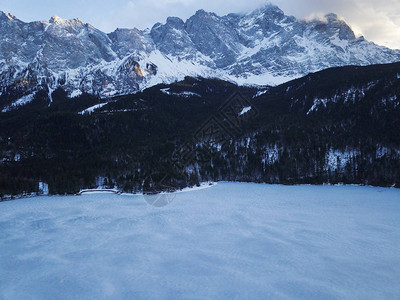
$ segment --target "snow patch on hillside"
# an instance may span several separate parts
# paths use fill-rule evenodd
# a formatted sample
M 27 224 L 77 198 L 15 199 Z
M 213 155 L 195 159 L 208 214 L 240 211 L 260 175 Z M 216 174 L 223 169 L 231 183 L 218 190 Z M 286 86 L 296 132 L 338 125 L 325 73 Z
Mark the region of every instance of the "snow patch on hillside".
M 263 95 L 267 93 L 269 90 L 268 89 L 266 90 L 261 90 L 256 93 L 253 97 L 253 99 Z
M 171 93 L 170 88 L 163 88 L 165 89 L 160 89 L 161 92 L 167 95 L 171 95 L 185 98 L 196 97 L 202 98 L 200 97 L 203 97 L 199 94 L 194 92 L 188 91 L 176 92 L 172 92 Z
M 238 115 L 241 116 L 245 114 L 251 110 L 253 108 L 250 106 L 246 107 L 244 107 L 241 112 L 240 111 Z
M 72 98 L 78 97 L 82 95 L 82 91 L 77 89 L 77 90 L 72 91 L 70 95 L 71 99 Z
M 331 169 L 332 170 L 341 170 L 357 156 L 360 155 L 360 151 L 357 150 L 347 149 L 344 151 L 339 150 L 335 149 L 330 149 L 330 151 L 326 154 L 325 163 L 325 170 Z
M 327 104 L 330 100 L 326 98 L 315 98 L 312 107 L 308 110 L 307 114 L 308 116 L 311 112 L 316 111 L 317 111 L 322 105 L 325 109 Z
M 264 151 L 264 157 L 262 160 L 263 163 L 265 167 L 264 166 L 264 170 L 267 165 L 272 165 L 277 162 L 279 162 L 280 155 L 279 154 L 279 149 L 277 145 L 272 146 L 266 147 L 266 149 Z
M 23 106 L 33 101 L 33 100 L 35 96 L 36 92 L 33 93 L 22 97 L 21 98 L 14 102 L 9 106 L 5 107 L 2 111 L 3 112 L 7 112 L 13 109 L 15 109 L 21 106 Z
M 78 113 L 82 115 L 85 114 L 91 114 L 96 110 L 108 104 L 108 102 L 104 102 L 106 103 L 102 103 L 94 105 L 80 112 Z

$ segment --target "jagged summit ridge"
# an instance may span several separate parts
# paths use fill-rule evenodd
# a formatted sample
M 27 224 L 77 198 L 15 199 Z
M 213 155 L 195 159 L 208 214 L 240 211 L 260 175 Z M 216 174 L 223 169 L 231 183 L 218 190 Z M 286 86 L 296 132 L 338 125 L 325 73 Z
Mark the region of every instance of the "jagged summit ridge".
M 5 18 L 12 21 L 12 20 L 16 20 L 16 17 L 13 15 L 9 13 L 5 12 L 1 10 L 0 11 L 0 18 Z
M 68 20 L 55 15 L 51 17 L 48 22 L 52 24 L 70 25 L 84 25 L 85 23 L 81 20 L 78 18 L 76 18 Z
M 365 65 L 400 61 L 400 51 L 386 48 L 356 37 L 350 27 L 335 14 L 327 14 L 324 20 L 303 21 L 287 15 L 276 6 L 268 5 L 245 14 L 230 14 L 223 16 L 201 10 L 185 21 L 176 17 L 169 17 L 165 23 L 157 23 L 150 30 L 128 29 L 119 29 L 107 34 L 78 19 L 66 20 L 55 15 L 48 21 L 24 23 L 8 13 L 0 12 L 0 94 L 28 95 L 42 88 L 50 92 L 61 86 L 71 95 L 86 92 L 104 97 L 132 93 L 161 82 L 169 83 L 190 76 L 216 77 L 242 84 L 267 85 L 279 83 L 330 67 L 348 65 Z

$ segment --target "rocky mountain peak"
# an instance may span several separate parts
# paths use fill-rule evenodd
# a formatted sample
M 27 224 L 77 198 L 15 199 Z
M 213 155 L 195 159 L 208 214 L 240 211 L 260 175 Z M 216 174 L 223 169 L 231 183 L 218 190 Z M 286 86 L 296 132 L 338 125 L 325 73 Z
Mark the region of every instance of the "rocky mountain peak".
M 48 22 L 51 24 L 69 26 L 82 26 L 86 24 L 81 20 L 78 18 L 70 19 L 70 20 L 62 18 L 58 16 L 55 15 L 51 17 Z
M 28 95 L 44 86 L 51 90 L 61 87 L 69 93 L 74 95 L 82 91 L 106 97 L 136 92 L 144 88 L 160 83 L 170 83 L 182 79 L 186 76 L 216 77 L 240 84 L 253 85 L 275 85 L 323 69 L 337 66 L 379 64 L 400 61 L 400 51 L 378 46 L 363 39 L 356 39 L 354 33 L 348 25 L 335 14 L 328 14 L 323 20 L 303 21 L 285 15 L 283 11 L 274 5 L 267 5 L 248 14 L 230 14 L 226 16 L 219 16 L 214 13 L 199 10 L 185 22 L 178 17 L 169 17 L 164 24 L 156 23 L 151 30 L 142 31 L 137 29 L 118 29 L 111 33 L 107 34 L 78 19 L 68 20 L 54 16 L 47 22 L 37 22 L 25 23 L 6 13 L 0 13 L 0 83 L 0 89 L 5 93 Z M 15 81 L 25 83 L 17 93 Z
M 273 14 L 284 15 L 284 13 L 278 6 L 271 4 L 267 4 L 265 5 L 259 9 L 257 10 L 267 14 Z
M 53 16 L 49 19 L 49 23 L 59 24 L 64 23 L 67 21 L 67 20 L 55 15 Z
M 211 12 L 208 12 L 203 9 L 201 9 L 197 11 L 196 12 L 191 18 L 199 19 L 203 19 L 218 18 L 218 17 L 215 13 Z
M 0 10 L 0 20 L 6 20 L 10 21 L 17 20 L 17 18 L 13 15 L 11 14 Z
M 338 19 L 338 15 L 334 13 L 329 13 L 325 15 L 326 20 L 329 22 L 336 22 L 340 19 Z
M 317 19 L 310 22 L 306 22 L 310 27 L 312 29 L 326 37 L 333 38 L 337 37 L 337 39 L 350 41 L 356 39 L 354 32 L 351 28 L 345 21 L 340 19 L 337 14 L 331 13 L 325 15 L 323 19 Z
M 184 28 L 184 21 L 181 19 L 177 17 L 168 17 L 167 20 L 166 24 L 170 25 L 171 27 L 180 28 Z

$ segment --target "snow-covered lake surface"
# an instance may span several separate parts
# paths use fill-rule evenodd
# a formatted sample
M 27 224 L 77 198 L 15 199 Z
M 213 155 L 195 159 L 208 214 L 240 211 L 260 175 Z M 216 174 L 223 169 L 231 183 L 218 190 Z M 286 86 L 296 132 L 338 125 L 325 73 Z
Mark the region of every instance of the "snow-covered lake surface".
M 177 194 L 173 202 L 166 207 L 158 208 L 148 205 L 142 196 L 103 194 L 91 194 L 79 196 L 41 197 L 0 203 L 0 299 L 249 299 L 400 299 L 400 190 L 368 187 L 344 186 L 283 186 L 231 183 L 221 183 L 211 188 Z

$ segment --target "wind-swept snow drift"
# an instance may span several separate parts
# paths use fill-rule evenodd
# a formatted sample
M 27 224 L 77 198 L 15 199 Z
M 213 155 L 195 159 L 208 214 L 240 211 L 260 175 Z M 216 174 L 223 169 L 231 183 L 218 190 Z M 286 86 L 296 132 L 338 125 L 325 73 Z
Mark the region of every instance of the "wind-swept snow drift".
M 282 186 L 228 183 L 222 183 L 208 189 L 177 194 L 173 202 L 162 209 L 149 206 L 141 196 L 124 196 L 101 194 L 66 197 L 42 197 L 0 203 L 0 299 L 50 299 L 69 298 L 116 299 L 120 298 L 161 299 L 235 299 L 398 299 L 400 295 L 399 285 L 400 271 L 400 191 L 395 189 L 342 186 Z

